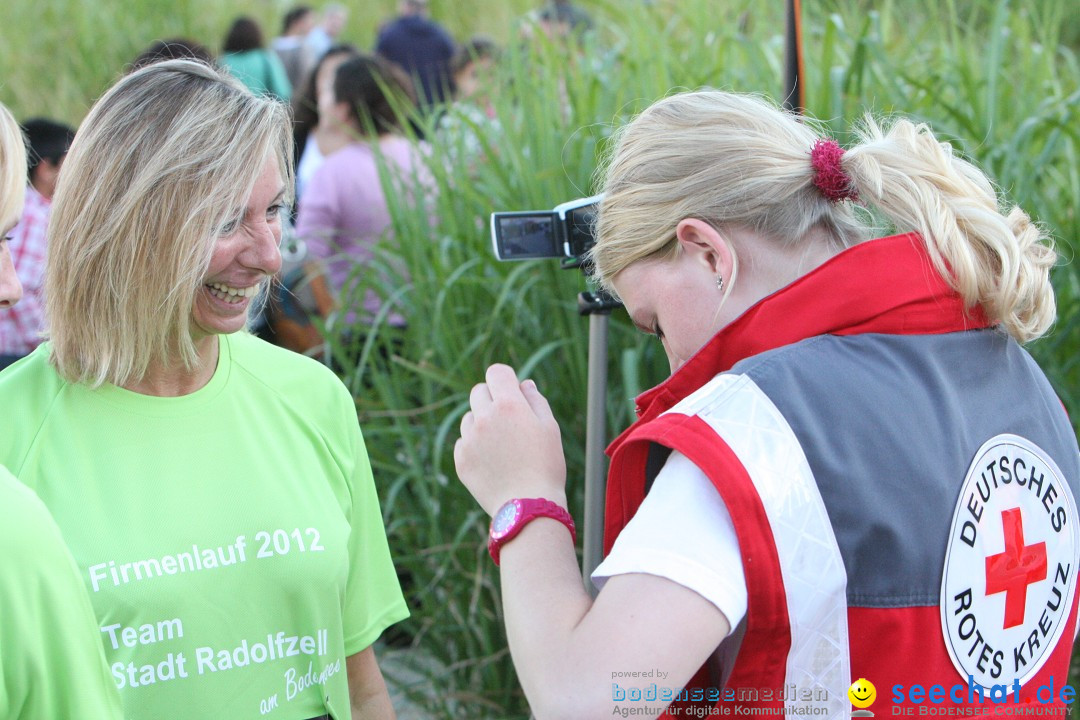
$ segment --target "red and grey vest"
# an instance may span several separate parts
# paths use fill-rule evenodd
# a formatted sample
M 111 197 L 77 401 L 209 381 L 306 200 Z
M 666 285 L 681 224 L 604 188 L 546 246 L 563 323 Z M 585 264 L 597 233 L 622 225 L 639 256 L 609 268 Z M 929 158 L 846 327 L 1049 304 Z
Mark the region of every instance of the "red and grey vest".
M 1069 420 L 1045 377 L 1027 353 L 986 319 L 978 308 L 966 313 L 960 298 L 934 270 L 920 238 L 912 233 L 858 244 L 756 305 L 724 329 L 664 383 L 638 397 L 639 420 L 612 443 L 605 530 L 605 552 L 636 511 L 671 449 L 683 453 L 705 472 L 721 495 L 735 524 L 748 591 L 748 609 L 743 622 L 692 682 L 701 696 L 747 705 L 778 713 L 848 717 L 848 687 L 860 677 L 876 685 L 875 716 L 899 714 L 894 705 L 978 705 L 993 713 L 996 701 L 1061 709 L 1075 631 L 1080 530 L 1075 498 L 1080 489 L 1080 454 Z

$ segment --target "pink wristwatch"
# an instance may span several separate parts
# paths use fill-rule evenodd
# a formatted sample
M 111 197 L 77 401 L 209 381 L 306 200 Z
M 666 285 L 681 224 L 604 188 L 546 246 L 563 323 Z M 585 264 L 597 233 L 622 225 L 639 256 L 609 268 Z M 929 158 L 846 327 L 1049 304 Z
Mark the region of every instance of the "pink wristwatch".
M 490 526 L 488 548 L 494 563 L 498 566 L 501 546 L 514 537 L 531 521 L 540 517 L 549 517 L 563 523 L 571 533 L 572 541 L 576 542 L 576 531 L 574 522 L 567 510 L 552 501 L 540 498 L 529 498 L 525 499 L 510 499 L 494 514 Z

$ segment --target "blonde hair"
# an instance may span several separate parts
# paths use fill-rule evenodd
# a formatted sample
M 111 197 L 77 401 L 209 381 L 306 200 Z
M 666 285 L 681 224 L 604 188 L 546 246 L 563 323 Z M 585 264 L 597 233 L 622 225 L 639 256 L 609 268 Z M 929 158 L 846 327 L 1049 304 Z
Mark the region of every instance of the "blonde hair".
M 643 258 L 669 258 L 679 251 L 674 228 L 684 217 L 703 220 L 719 230 L 741 226 L 781 243 L 799 244 L 811 230 L 820 230 L 838 250 L 869 238 L 866 216 L 848 202 L 831 203 L 815 185 L 809 151 L 823 135 L 811 120 L 801 119 L 756 96 L 714 91 L 698 91 L 674 95 L 658 101 L 617 132 L 613 150 L 600 171 L 604 195 L 590 259 L 600 282 L 610 288 L 611 279 L 629 265 Z M 898 231 L 917 231 L 923 237 L 933 263 L 970 308 L 976 305 L 1021 343 L 1041 336 L 1054 321 L 1056 307 L 1048 272 L 1057 258 L 1048 237 L 1016 206 L 1002 213 L 994 186 L 976 166 L 955 156 L 950 145 L 938 141 L 927 126 L 896 118 L 884 127 L 868 116 L 858 144 L 843 155 L 841 164 L 861 202 L 882 212 Z
M 279 102 L 253 95 L 237 81 L 210 66 L 191 60 L 172 60 L 149 65 L 121 79 L 94 105 L 75 138 L 60 176 L 48 232 L 49 249 L 44 284 L 53 363 L 61 375 L 72 382 L 125 384 L 143 378 L 151 363 L 194 365 L 197 355 L 191 335 L 191 312 L 221 228 L 241 213 L 267 157 L 277 157 L 286 186 L 292 188 L 292 149 L 288 109 Z
M 25 139 L 20 127 L 11 112 L 0 102 L 0 231 L 5 231 L 17 222 L 22 212 L 27 176 L 27 163 Z

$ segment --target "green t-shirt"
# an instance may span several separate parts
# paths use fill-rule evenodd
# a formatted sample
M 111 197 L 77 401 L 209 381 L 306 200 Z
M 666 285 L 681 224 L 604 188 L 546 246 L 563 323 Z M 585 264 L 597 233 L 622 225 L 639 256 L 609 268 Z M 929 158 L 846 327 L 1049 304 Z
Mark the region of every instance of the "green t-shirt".
M 171 398 L 146 396 L 112 386 L 95 389 L 63 381 L 47 362 L 47 344 L 0 375 L 0 406 L 19 420 L 12 432 L 0 436 L 0 461 L 38 493 L 61 529 L 89 591 L 109 666 L 129 718 L 308 718 L 328 713 L 339 719 L 349 717 L 345 658 L 369 647 L 386 627 L 408 615 L 389 553 L 375 487 L 351 396 L 337 378 L 321 364 L 242 333 L 220 337 L 220 359 L 210 383 L 192 394 Z
M 50 514 L 33 492 L 18 482 L 4 467 L 0 466 L 0 599 L 0 719 L 19 720 L 93 718 L 107 720 L 122 718 L 120 700 L 112 683 L 97 635 L 95 618 L 77 569 Z

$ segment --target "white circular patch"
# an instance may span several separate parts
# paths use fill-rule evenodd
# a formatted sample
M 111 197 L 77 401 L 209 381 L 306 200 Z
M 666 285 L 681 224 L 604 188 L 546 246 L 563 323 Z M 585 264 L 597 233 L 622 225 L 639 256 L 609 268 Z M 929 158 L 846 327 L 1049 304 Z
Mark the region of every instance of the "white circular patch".
M 1059 468 L 1043 450 L 1025 438 L 1006 434 L 989 439 L 977 452 L 965 478 L 955 510 L 944 565 L 940 606 L 943 634 L 951 660 L 965 682 L 969 675 L 987 691 L 994 685 L 1010 685 L 1017 678 L 1023 685 L 1044 665 L 1065 629 L 1073 599 L 1080 547 L 1080 530 L 1074 497 Z

